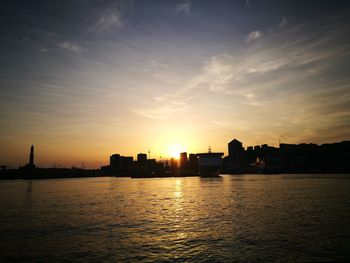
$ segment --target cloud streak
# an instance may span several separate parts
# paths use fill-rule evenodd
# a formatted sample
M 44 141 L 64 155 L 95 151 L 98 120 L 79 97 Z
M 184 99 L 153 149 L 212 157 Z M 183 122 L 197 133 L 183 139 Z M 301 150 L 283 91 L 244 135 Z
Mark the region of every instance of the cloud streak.
M 153 103 L 151 108 L 149 107 L 130 108 L 130 109 L 133 113 L 146 118 L 158 120 L 170 120 L 173 116 L 178 114 L 183 113 L 188 109 L 188 105 L 185 98 L 185 100 L 177 100 L 161 97 L 155 97 L 155 103 Z
M 182 3 L 178 5 L 175 7 L 175 11 L 178 13 L 180 13 L 184 14 L 188 16 L 190 15 L 191 11 L 192 2 L 188 1 L 183 3 Z
M 93 19 L 93 25 L 88 29 L 87 33 L 92 33 L 98 35 L 120 31 L 124 29 L 126 25 L 125 13 L 128 9 L 132 9 L 132 1 L 120 1 L 113 2 L 113 3 L 99 10 L 95 15 L 95 19 Z
M 253 31 L 248 34 L 245 40 L 247 44 L 248 43 L 249 43 L 256 40 L 261 37 L 263 36 L 261 35 L 263 35 L 261 31 L 257 30 L 255 31 Z
M 76 53 L 83 53 L 88 51 L 88 49 L 81 46 L 75 43 L 69 42 L 64 42 L 56 44 L 62 49 L 68 50 L 68 51 Z
M 97 23 L 88 31 L 92 32 L 101 33 L 108 31 L 112 29 L 120 30 L 124 28 L 124 23 L 122 19 L 122 15 L 120 11 L 116 9 L 111 8 L 106 10 L 102 13 L 98 19 Z

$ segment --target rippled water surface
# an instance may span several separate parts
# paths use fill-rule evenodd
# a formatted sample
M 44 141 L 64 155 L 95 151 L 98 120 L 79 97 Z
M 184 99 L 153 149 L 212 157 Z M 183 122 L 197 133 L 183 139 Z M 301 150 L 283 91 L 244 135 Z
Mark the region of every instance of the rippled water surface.
M 0 261 L 47 262 L 51 261 L 130 262 L 244 262 L 346 261 L 350 254 L 350 175 L 245 175 L 235 176 L 224 175 L 220 179 L 206 179 L 195 177 L 182 178 L 144 179 L 117 178 L 109 177 L 99 178 L 17 181 L 0 181 Z

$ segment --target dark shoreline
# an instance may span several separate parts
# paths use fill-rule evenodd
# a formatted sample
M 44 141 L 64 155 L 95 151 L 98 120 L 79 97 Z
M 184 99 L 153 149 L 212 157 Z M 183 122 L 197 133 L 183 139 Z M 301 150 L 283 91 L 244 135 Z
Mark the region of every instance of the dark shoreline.
M 188 174 L 187 172 L 183 174 L 178 172 L 171 173 L 167 173 L 142 175 L 119 175 L 107 174 L 100 171 L 102 170 L 96 170 L 59 168 L 36 168 L 30 171 L 18 169 L 11 169 L 0 171 L 0 180 L 15 180 L 58 179 L 80 178 L 103 177 L 109 177 L 130 178 L 134 179 L 151 178 L 166 178 L 195 177 L 199 177 L 199 174 L 193 173 Z M 251 174 L 260 175 L 270 175 L 311 174 L 317 175 L 322 174 L 349 174 L 350 172 L 346 171 L 309 171 L 311 172 L 303 171 L 285 171 L 287 172 L 271 173 L 268 172 L 264 173 L 249 172 L 241 173 L 230 173 L 224 172 L 220 175 L 247 175 Z

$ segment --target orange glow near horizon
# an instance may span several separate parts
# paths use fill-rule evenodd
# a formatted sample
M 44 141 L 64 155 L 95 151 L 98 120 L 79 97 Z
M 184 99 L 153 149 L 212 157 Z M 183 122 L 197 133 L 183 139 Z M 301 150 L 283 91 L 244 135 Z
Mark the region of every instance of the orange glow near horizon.
M 171 144 L 171 145 L 166 148 L 168 148 L 167 153 L 167 155 L 171 157 L 172 158 L 180 159 L 178 158 L 180 158 L 180 154 L 181 152 L 185 152 L 187 151 L 186 147 L 181 145 L 182 144 L 176 143 L 175 144 Z

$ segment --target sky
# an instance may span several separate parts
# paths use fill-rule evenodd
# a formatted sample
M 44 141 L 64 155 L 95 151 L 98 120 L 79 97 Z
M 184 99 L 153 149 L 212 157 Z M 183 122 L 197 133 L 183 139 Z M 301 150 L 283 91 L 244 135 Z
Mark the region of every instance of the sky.
M 235 138 L 241 141 L 244 147 L 266 143 L 277 147 L 279 143 L 322 143 L 337 142 L 350 139 L 350 3 L 346 1 L 319 1 L 195 0 L 188 1 L 148 0 L 121 1 L 69 0 L 21 1 L 12 0 L 0 2 L 0 163 L 13 168 L 27 163 L 30 145 L 34 144 L 36 153 L 35 163 L 39 166 L 63 165 L 67 167 L 84 165 L 90 168 L 108 164 L 110 154 L 117 153 L 126 156 L 135 156 L 140 152 L 146 153 L 150 150 L 152 158 L 165 159 L 184 151 L 191 153 L 206 152 L 210 144 L 213 151 L 221 151 L 227 154 L 227 143 Z

